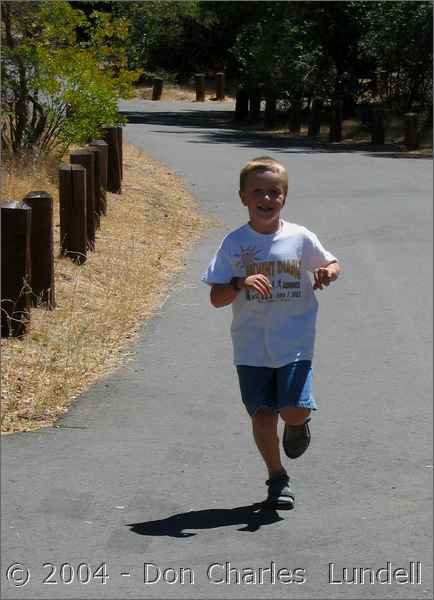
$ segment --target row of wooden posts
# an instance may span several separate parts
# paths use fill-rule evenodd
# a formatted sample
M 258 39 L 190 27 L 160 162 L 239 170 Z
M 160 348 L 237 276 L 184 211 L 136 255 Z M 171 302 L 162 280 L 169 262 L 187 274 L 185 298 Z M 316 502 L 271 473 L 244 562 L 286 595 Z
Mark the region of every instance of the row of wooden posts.
M 215 76 L 215 100 L 220 101 L 225 101 L 225 72 L 218 72 Z M 204 102 L 206 97 L 205 86 L 205 74 L 195 74 L 195 80 L 196 102 Z M 164 81 L 162 77 L 155 77 L 153 81 L 153 85 L 152 100 L 156 101 L 161 100 L 163 91 Z
M 53 200 L 51 195 L 44 191 L 31 191 L 20 201 L 5 201 L 1 206 L 1 285 L 2 289 L 1 312 L 1 337 L 23 336 L 30 321 L 31 306 L 45 305 L 49 310 L 55 307 L 55 292 L 53 238 Z M 92 141 L 85 147 L 70 153 L 70 164 L 61 166 L 59 172 L 60 248 L 60 253 L 80 265 L 86 261 L 88 251 L 94 251 L 96 247 L 96 231 L 101 225 L 101 218 L 107 214 L 107 191 L 120 195 L 123 175 L 123 151 L 122 126 L 103 128 L 104 139 Z
M 326 105 L 322 98 L 314 98 L 311 104 L 308 117 L 308 126 L 307 137 L 318 138 L 324 115 L 328 115 L 329 129 L 329 142 L 338 142 L 342 141 L 343 101 L 337 98 Z M 261 102 L 262 98 L 260 94 L 241 89 L 236 95 L 235 120 L 240 121 L 248 119 L 253 122 L 258 121 L 260 117 Z M 385 145 L 385 108 L 379 104 L 371 104 L 372 113 L 371 124 L 371 143 L 377 145 Z M 404 117 L 405 121 L 405 135 L 404 144 L 408 150 L 415 150 L 419 147 L 418 132 L 418 123 L 419 115 L 415 113 L 406 113 Z M 265 97 L 264 128 L 271 129 L 276 126 L 277 106 L 277 97 Z M 302 101 L 291 106 L 289 124 L 289 132 L 296 135 L 301 133 L 302 119 Z
M 343 108 L 343 101 L 339 98 L 331 101 L 327 107 L 322 98 L 315 98 L 311 103 L 308 120 L 308 137 L 318 138 L 325 110 L 328 114 L 329 128 L 329 142 L 340 142 L 342 138 Z M 259 90 L 253 91 L 241 88 L 236 93 L 235 121 L 243 121 L 247 119 L 253 122 L 259 121 L 263 96 Z M 383 145 L 385 141 L 385 111 L 383 106 L 379 104 L 372 104 L 371 133 L 371 143 L 377 145 Z M 419 116 L 415 113 L 408 113 L 404 115 L 405 121 L 405 137 L 404 144 L 408 150 L 414 150 L 419 147 L 418 132 L 418 120 Z M 264 127 L 271 130 L 276 125 L 277 107 L 278 98 L 274 96 L 265 96 Z M 292 103 L 290 114 L 289 131 L 294 134 L 300 134 L 302 122 L 302 101 Z M 215 76 L 215 100 L 222 102 L 225 98 L 225 72 L 218 72 Z M 205 74 L 195 74 L 196 102 L 205 102 Z M 155 77 L 153 83 L 152 100 L 160 100 L 162 95 L 164 82 L 162 77 Z

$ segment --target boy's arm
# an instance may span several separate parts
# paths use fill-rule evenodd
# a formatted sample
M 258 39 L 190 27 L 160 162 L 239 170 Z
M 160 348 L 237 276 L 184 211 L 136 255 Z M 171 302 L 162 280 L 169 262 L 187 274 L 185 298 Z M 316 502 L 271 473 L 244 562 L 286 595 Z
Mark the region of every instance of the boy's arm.
M 249 288 L 258 291 L 262 297 L 266 297 L 270 295 L 272 291 L 272 287 L 270 281 L 265 275 L 260 274 L 257 274 L 246 277 L 234 277 L 228 284 L 212 284 L 210 295 L 210 300 L 212 305 L 217 308 L 229 305 L 234 301 L 240 291 L 244 288 Z
M 341 269 L 339 262 L 335 260 L 319 268 L 314 271 L 314 282 L 313 289 L 323 289 L 323 286 L 328 286 L 329 284 L 337 279 Z

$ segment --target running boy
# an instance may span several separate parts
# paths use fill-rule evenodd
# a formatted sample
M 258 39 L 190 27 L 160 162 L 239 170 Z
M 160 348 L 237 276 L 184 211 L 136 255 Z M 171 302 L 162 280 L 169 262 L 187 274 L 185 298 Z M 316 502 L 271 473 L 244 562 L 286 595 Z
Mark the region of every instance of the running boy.
M 232 304 L 233 318 L 231 329 L 235 364 L 237 369 L 242 399 L 251 418 L 255 442 L 268 470 L 268 494 L 263 506 L 272 508 L 291 509 L 294 504 L 294 493 L 289 484 L 289 477 L 281 462 L 277 428 L 279 415 L 284 420 L 283 448 L 288 458 L 297 458 L 306 450 L 310 441 L 309 414 L 317 408 L 311 390 L 312 385 L 311 362 L 313 356 L 317 302 L 313 290 L 321 289 L 337 279 L 340 269 L 337 259 L 322 246 L 316 235 L 304 227 L 282 220 L 280 216 L 288 191 L 288 176 L 284 166 L 269 157 L 259 157 L 248 162 L 241 171 L 239 195 L 249 214 L 249 222 L 225 237 L 202 279 L 211 286 L 210 299 L 214 308 Z M 314 281 L 313 287 L 308 272 L 313 273 Z

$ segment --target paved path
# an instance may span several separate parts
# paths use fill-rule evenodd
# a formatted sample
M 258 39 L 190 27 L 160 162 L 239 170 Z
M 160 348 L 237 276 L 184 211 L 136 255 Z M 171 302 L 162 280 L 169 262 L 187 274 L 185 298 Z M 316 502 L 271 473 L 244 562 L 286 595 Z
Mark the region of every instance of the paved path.
M 126 137 L 182 176 L 206 211 L 221 219 L 222 227 L 213 229 L 194 251 L 161 311 L 143 330 L 133 362 L 90 388 L 63 419 L 61 427 L 3 438 L 2 598 L 426 598 L 432 597 L 431 546 L 431 316 L 432 284 L 431 211 L 432 163 L 385 154 L 328 151 L 306 145 L 292 146 L 219 127 L 231 106 L 141 102 L 122 106 L 132 114 Z M 230 309 L 210 309 L 207 288 L 198 280 L 220 238 L 246 218 L 235 191 L 239 169 L 248 158 L 267 153 L 279 158 L 289 169 L 290 190 L 284 217 L 309 226 L 342 261 L 344 273 L 335 287 L 320 293 L 320 312 L 315 367 L 316 394 L 320 408 L 312 423 L 313 440 L 309 453 L 289 465 L 297 495 L 296 509 L 287 513 L 257 512 L 250 506 L 264 497 L 264 475 L 239 398 L 229 339 Z M 422 562 L 422 583 L 406 582 L 402 571 L 399 584 L 341 584 L 345 568 L 379 568 L 405 569 Z M 6 568 L 17 561 L 30 569 L 30 582 L 21 588 L 6 582 Z M 143 563 L 154 563 L 164 575 L 157 584 L 144 583 Z M 286 570 L 273 575 L 265 568 L 293 570 L 294 583 Z M 70 569 L 64 562 L 75 567 L 75 582 L 68 585 Z M 329 563 L 334 563 L 333 583 L 329 583 Z M 157 569 L 150 567 L 147 579 L 156 579 Z

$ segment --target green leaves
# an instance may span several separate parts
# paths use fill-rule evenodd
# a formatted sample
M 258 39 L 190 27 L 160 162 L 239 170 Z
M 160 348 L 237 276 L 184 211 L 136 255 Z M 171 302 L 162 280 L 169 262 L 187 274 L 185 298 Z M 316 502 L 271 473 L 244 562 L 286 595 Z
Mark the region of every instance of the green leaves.
M 41 153 L 56 151 L 63 153 L 70 144 L 86 142 L 88 138 L 96 137 L 101 126 L 119 122 L 117 106 L 119 97 L 128 97 L 132 92 L 132 83 L 141 73 L 126 70 L 127 60 L 124 44 L 128 32 L 126 19 L 115 19 L 104 13 L 93 12 L 88 20 L 81 11 L 74 9 L 65 0 L 45 1 L 36 3 L 8 2 L 2 10 L 3 32 L 2 74 L 3 78 L 2 114 L 7 114 L 8 126 L 3 135 L 4 148 L 14 154 L 29 149 Z

